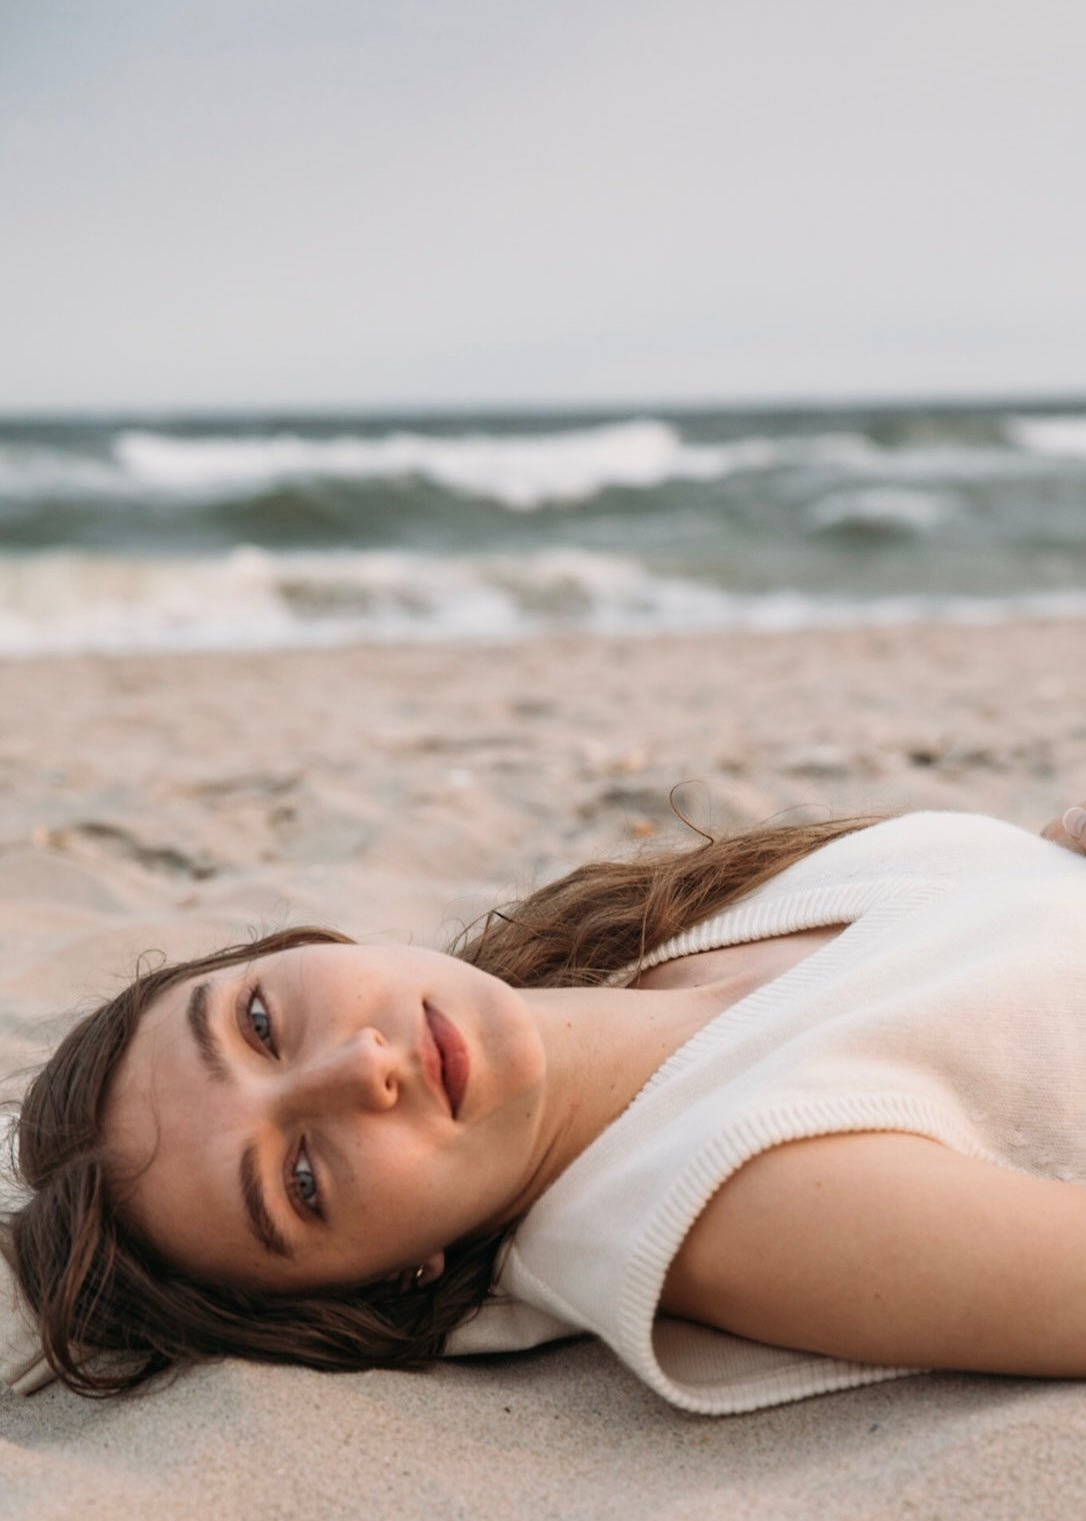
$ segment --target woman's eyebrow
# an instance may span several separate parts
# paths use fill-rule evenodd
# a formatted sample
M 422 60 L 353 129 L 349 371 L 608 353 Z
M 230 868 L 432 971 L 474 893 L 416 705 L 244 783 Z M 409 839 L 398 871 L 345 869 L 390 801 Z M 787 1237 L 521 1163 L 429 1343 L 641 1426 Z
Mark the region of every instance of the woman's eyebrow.
M 186 1006 L 186 1018 L 202 1061 L 210 1076 L 217 1082 L 229 1082 L 230 1076 L 219 1041 L 210 1024 L 209 984 L 201 981 L 192 988 Z
M 267 1208 L 259 1176 L 255 1146 L 250 1144 L 245 1147 L 241 1158 L 239 1172 L 241 1190 L 249 1226 L 255 1237 L 268 1252 L 281 1257 L 292 1258 L 294 1253 L 274 1223 Z
M 249 1144 L 243 1151 L 239 1166 L 239 1184 L 248 1224 L 254 1236 L 269 1253 L 286 1258 L 293 1257 L 292 1250 L 274 1222 L 268 1209 L 259 1175 L 255 1146 Z M 194 986 L 187 1001 L 186 1018 L 202 1061 L 212 1078 L 217 1082 L 231 1082 L 230 1075 L 219 1040 L 211 1025 L 209 983 L 201 982 Z

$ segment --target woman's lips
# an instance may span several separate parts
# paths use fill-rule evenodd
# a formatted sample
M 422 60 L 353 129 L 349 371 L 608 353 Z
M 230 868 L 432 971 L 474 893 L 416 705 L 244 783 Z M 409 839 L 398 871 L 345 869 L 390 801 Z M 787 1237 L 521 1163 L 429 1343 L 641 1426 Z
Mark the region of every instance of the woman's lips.
M 448 1098 L 453 1118 L 457 1117 L 463 1098 L 470 1070 L 470 1064 L 467 1046 L 455 1025 L 434 1006 L 428 1003 L 424 1006 L 427 1022 L 440 1057 L 442 1086 Z

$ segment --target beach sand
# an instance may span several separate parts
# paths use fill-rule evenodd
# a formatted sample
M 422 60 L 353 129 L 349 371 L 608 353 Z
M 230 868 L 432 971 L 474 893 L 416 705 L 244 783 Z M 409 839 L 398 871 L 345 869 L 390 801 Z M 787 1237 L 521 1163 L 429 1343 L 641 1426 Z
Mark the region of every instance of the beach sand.
M 0 1073 L 12 1074 L 40 1057 L 75 1013 L 118 988 L 141 951 L 186 954 L 294 920 L 329 922 L 357 936 L 441 945 L 485 907 L 586 859 L 689 838 L 672 805 L 698 826 L 720 831 L 762 819 L 934 807 L 990 811 L 1035 829 L 1086 794 L 1086 714 L 1076 685 L 1086 624 L 1057 622 L 766 635 L 552 640 L 488 648 L 376 647 L 270 654 L 41 659 L 0 665 Z M 53 1386 L 32 1398 L 0 1397 L 0 1518 L 106 1517 L 428 1517 L 745 1518 L 1078 1517 L 1086 1484 L 1086 1384 L 923 1375 L 736 1418 L 691 1418 L 659 1402 L 598 1345 L 577 1341 L 524 1357 L 449 1364 L 423 1374 L 322 1375 L 229 1362 L 188 1373 L 138 1399 L 86 1402 Z

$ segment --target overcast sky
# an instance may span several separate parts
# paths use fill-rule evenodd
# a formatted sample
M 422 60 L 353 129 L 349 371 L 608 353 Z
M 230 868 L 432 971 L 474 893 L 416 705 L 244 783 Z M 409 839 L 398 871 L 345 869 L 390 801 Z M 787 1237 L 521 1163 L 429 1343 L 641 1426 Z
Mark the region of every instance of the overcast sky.
M 279 0 L 0 0 L 0 409 L 590 402 L 1086 392 L 1086 5 L 1078 0 Z

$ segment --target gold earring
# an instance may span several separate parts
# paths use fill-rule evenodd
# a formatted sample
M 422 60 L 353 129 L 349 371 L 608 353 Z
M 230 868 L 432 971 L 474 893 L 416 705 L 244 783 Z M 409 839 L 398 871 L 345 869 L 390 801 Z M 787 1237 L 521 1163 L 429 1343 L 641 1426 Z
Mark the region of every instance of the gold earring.
M 413 1283 L 416 1288 L 422 1286 L 425 1270 L 425 1265 L 419 1265 L 415 1270 L 413 1276 Z

